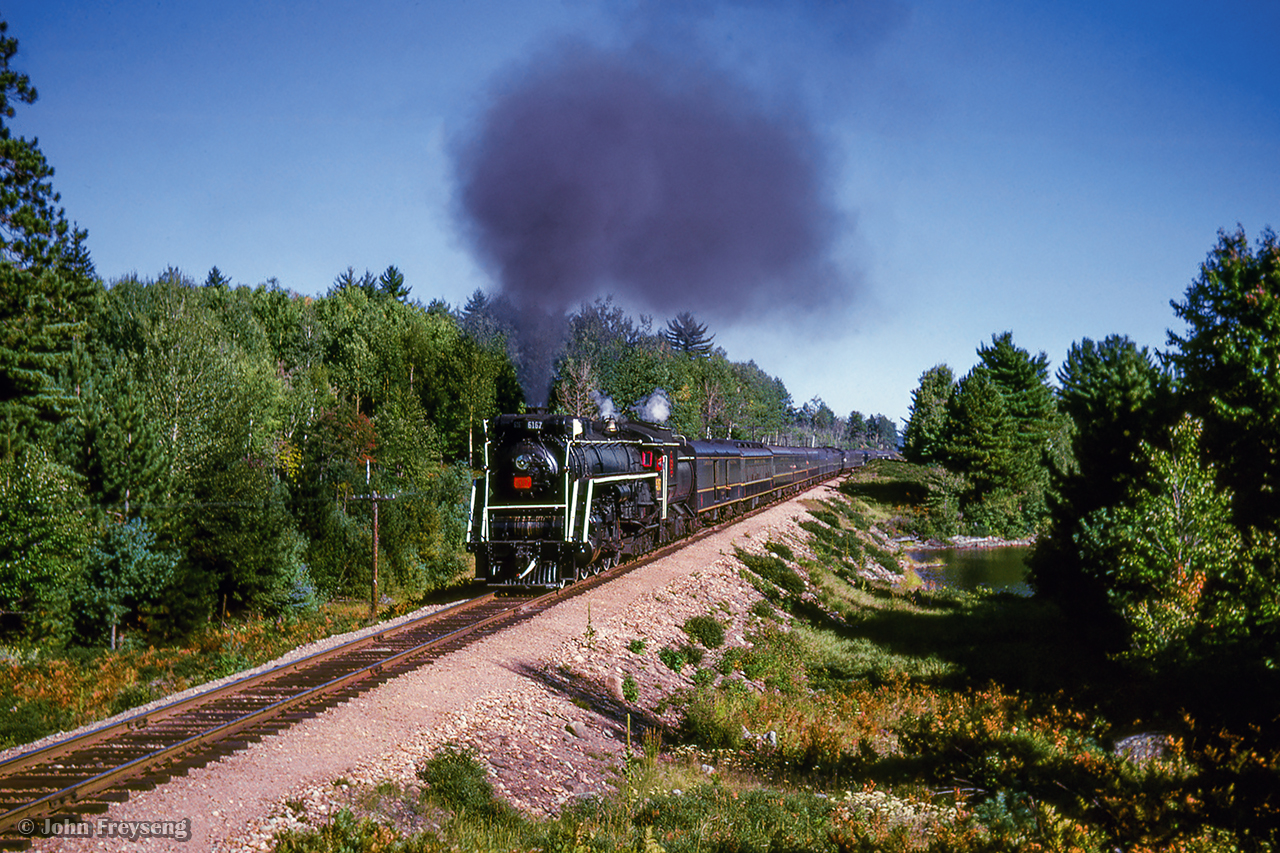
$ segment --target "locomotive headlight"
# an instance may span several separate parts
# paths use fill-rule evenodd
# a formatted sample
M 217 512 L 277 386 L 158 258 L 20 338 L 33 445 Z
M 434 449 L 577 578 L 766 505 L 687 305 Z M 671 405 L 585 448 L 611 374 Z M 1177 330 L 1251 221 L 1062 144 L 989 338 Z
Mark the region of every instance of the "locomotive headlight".
M 514 460 L 513 463 L 516 468 L 522 471 L 528 470 L 531 466 L 533 461 L 529 454 L 523 453 L 517 456 Z

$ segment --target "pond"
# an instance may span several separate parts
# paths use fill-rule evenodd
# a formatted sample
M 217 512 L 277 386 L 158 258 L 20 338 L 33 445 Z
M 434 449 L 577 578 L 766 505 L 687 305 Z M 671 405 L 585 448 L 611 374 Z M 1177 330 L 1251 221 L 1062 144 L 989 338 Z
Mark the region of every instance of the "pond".
M 982 586 L 998 591 L 1005 591 L 1021 595 L 1030 595 L 1032 591 L 1026 581 L 1027 567 L 1025 561 L 1031 550 L 1029 546 L 1007 546 L 990 548 L 956 548 L 910 551 L 911 559 L 928 564 L 916 569 L 921 578 L 934 584 L 962 590 L 972 590 Z

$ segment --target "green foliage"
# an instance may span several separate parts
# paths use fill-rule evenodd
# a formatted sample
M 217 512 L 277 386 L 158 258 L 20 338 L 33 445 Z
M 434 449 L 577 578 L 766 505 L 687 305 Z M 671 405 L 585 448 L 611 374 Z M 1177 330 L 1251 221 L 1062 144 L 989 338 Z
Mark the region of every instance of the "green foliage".
M 1183 302 L 1170 302 L 1176 315 L 1188 325 L 1184 335 L 1169 333 L 1169 360 L 1176 370 L 1189 411 L 1204 423 L 1204 452 L 1217 466 L 1221 484 L 1237 496 L 1233 516 L 1238 528 L 1280 529 L 1280 239 L 1267 228 L 1252 249 L 1242 228 L 1231 233 L 1219 232 L 1219 241 L 1201 266 L 1199 277 L 1187 288 Z
M 90 525 L 84 512 L 83 496 L 71 471 L 51 460 L 43 451 L 29 450 L 7 459 L 0 458 L 0 609 L 23 614 L 30 634 L 65 637 L 70 616 L 68 593 L 80 584 L 90 538 Z
M 1148 351 L 1124 337 L 1114 335 L 1097 344 L 1088 338 L 1073 345 L 1058 375 L 1060 408 L 1072 419 L 1072 465 L 1054 469 L 1055 497 L 1051 500 L 1049 522 L 1032 558 L 1030 580 L 1038 591 L 1076 612 L 1102 609 L 1104 567 L 1091 562 L 1096 555 L 1083 553 L 1079 543 L 1083 520 L 1091 514 L 1121 505 L 1133 483 L 1146 475 L 1147 457 L 1139 451 L 1142 441 L 1162 445 L 1173 405 L 1170 378 L 1157 369 Z
M 198 468 L 191 473 L 190 502 L 178 522 L 181 540 L 187 544 L 185 558 L 193 576 L 210 587 L 213 597 L 210 602 L 275 614 L 285 605 L 297 582 L 304 582 L 306 569 L 301 560 L 306 544 L 293 525 L 284 486 L 250 461 L 242 460 L 218 469 Z
M 639 699 L 639 688 L 635 679 L 632 675 L 628 674 L 623 677 L 621 685 L 622 696 L 627 702 L 636 703 Z
M 642 638 L 635 638 L 628 642 L 629 651 L 635 654 L 643 654 L 648 643 Z
M 705 850 L 742 850 L 747 851 L 792 850 L 822 851 L 834 849 L 829 838 L 829 802 L 810 793 L 787 793 L 766 789 L 751 790 L 739 794 L 719 786 L 703 785 L 681 794 L 669 793 L 651 796 L 638 810 L 634 821 L 638 827 L 650 828 L 668 853 Z
M 416 774 L 428 787 L 424 794 L 428 802 L 457 814 L 464 812 L 474 817 L 501 823 L 517 824 L 521 820 L 519 814 L 503 801 L 498 799 L 484 769 L 472 752 L 446 745 L 425 762 Z
M 712 354 L 714 335 L 708 335 L 705 324 L 698 323 L 690 312 L 682 312 L 668 322 L 665 337 L 672 349 L 685 355 L 698 358 L 707 358 Z
M 143 608 L 160 603 L 173 582 L 178 557 L 155 549 L 156 536 L 141 519 L 134 519 L 125 524 L 107 524 L 97 544 L 89 548 L 84 583 L 78 591 L 85 599 L 78 609 L 81 636 L 91 642 L 100 640 L 104 628 L 111 629 L 113 644 L 115 627 L 124 623 L 129 616 L 138 614 Z
M 1044 352 L 1035 357 L 1013 344 L 1011 332 L 993 336 L 991 345 L 979 347 L 979 364 L 957 384 L 947 404 L 940 460 L 950 470 L 964 477 L 968 490 L 960 496 L 960 509 L 966 529 L 975 534 L 1017 537 L 1037 531 L 1046 515 L 1050 466 L 1067 464 L 1069 457 L 1067 420 L 1058 413 L 1053 393 L 1048 384 L 1048 360 Z M 940 373 L 931 384 L 938 385 L 943 377 Z
M 59 384 L 59 375 L 68 365 L 76 337 L 83 334 L 88 299 L 74 281 L 53 271 L 22 269 L 0 258 L 0 456 L 9 456 L 47 436 L 53 425 L 73 408 L 75 397 Z
M 718 648 L 724 644 L 725 638 L 725 630 L 724 625 L 713 617 L 708 615 L 690 617 L 683 623 L 682 628 L 689 637 L 709 649 Z
M 677 674 L 681 673 L 688 660 L 684 651 L 668 646 L 666 646 L 659 651 L 659 658 L 663 664 Z
M 735 548 L 735 554 L 745 566 L 757 575 L 792 595 L 799 595 L 805 588 L 803 579 L 783 560 L 773 554 L 758 555 L 749 553 L 739 548 Z
M 793 562 L 797 561 L 790 547 L 784 543 L 770 541 L 766 543 L 765 548 L 768 551 L 787 561 Z
M 1109 600 L 1131 627 L 1134 657 L 1156 667 L 1169 661 L 1182 662 L 1194 653 L 1193 638 L 1211 624 L 1220 623 L 1230 612 L 1214 613 L 1212 590 L 1229 594 L 1223 587 L 1242 556 L 1240 538 L 1230 522 L 1231 497 L 1216 487 L 1213 468 L 1200 461 L 1201 423 L 1186 416 L 1172 429 L 1168 451 L 1143 443 L 1140 450 L 1151 473 L 1143 480 L 1134 482 L 1126 501 L 1117 507 L 1099 510 L 1083 519 L 1080 539 L 1091 564 L 1102 563 Z
M 919 386 L 912 393 L 912 400 L 908 422 L 904 434 L 903 455 L 910 461 L 925 464 L 944 461 L 944 439 L 947 423 L 947 404 L 955 388 L 955 377 L 949 366 L 941 364 L 926 371 L 921 376 Z

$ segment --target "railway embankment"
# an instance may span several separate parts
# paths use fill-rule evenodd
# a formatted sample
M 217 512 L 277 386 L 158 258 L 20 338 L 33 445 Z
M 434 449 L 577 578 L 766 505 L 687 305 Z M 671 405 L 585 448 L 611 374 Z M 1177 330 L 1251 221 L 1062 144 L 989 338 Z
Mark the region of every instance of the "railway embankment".
M 1238 770 L 1214 763 L 1196 740 L 1204 734 L 1120 666 L 1082 650 L 1075 627 L 1045 602 L 1016 596 L 919 589 L 879 521 L 893 509 L 824 488 L 548 610 L 533 621 L 401 678 L 242 753 L 112 808 L 112 816 L 191 813 L 197 832 L 188 850 L 471 849 L 810 849 L 1236 849 L 1267 824 L 1247 800 Z M 1129 748 L 1137 731 L 1145 749 Z

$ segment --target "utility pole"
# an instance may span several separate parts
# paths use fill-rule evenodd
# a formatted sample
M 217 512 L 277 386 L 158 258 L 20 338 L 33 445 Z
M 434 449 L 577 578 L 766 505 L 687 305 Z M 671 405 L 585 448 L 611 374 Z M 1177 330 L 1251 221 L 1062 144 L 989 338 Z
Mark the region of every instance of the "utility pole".
M 378 600 L 378 562 L 379 540 L 379 501 L 393 496 L 380 496 L 375 489 L 371 489 L 370 495 L 358 499 L 366 499 L 371 501 L 373 513 L 373 543 L 370 604 L 370 618 L 376 620 Z M 370 485 L 371 477 L 370 460 L 366 458 L 366 485 Z

